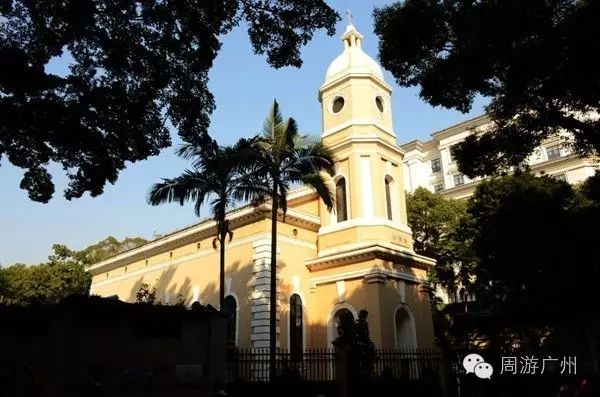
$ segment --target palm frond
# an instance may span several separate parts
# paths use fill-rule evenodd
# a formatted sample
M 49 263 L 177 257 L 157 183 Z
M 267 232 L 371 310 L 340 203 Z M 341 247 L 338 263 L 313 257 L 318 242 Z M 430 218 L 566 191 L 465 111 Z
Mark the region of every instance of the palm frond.
M 294 118 L 289 118 L 285 123 L 280 133 L 280 143 L 281 147 L 278 148 L 280 153 L 283 153 L 286 149 L 289 150 L 294 148 L 296 139 L 299 134 L 298 131 L 298 127 L 296 122 Z
M 189 143 L 185 143 L 180 146 L 176 151 L 176 155 L 181 158 L 187 160 L 193 160 L 194 167 L 199 168 L 203 160 L 209 158 L 213 158 L 217 156 L 219 148 L 215 140 L 211 140 L 211 142 L 207 144 L 200 145 Z
M 279 107 L 279 105 L 275 99 L 271 108 L 267 118 L 265 120 L 263 126 L 262 134 L 263 138 L 270 140 L 276 140 L 276 133 L 277 129 L 282 127 L 283 119 Z
M 306 174 L 301 177 L 303 183 L 314 188 L 317 193 L 324 203 L 329 211 L 333 210 L 334 204 L 334 195 L 326 179 L 321 174 L 317 173 L 310 174 Z
M 162 182 L 154 184 L 148 193 L 147 200 L 149 204 L 154 206 L 169 202 L 177 202 L 182 206 L 186 201 L 195 200 L 203 202 L 211 191 L 211 187 L 207 180 L 200 175 L 197 171 L 191 170 L 185 170 L 181 176 L 170 179 L 163 179 Z
M 293 167 L 303 173 L 320 172 L 325 172 L 331 175 L 335 174 L 334 160 L 332 152 L 324 145 L 320 142 L 312 142 L 308 141 L 304 141 L 305 145 L 297 148 L 294 153 L 294 159 L 292 162 Z
M 287 212 L 287 195 L 289 191 L 289 186 L 287 181 L 281 181 L 278 185 L 277 191 L 276 198 L 278 202 L 278 208 L 283 212 L 284 220 L 285 222 L 285 215 Z
M 223 160 L 229 162 L 235 169 L 236 173 L 243 173 L 250 172 L 259 162 L 261 152 L 259 146 L 263 139 L 259 136 L 255 136 L 248 139 L 243 138 L 237 141 L 235 145 L 223 149 Z

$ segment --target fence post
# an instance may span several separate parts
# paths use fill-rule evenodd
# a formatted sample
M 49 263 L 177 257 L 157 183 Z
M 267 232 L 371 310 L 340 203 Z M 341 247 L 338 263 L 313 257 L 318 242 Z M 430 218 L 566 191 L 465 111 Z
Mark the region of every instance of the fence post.
M 339 397 L 349 397 L 349 356 L 348 351 L 346 348 L 335 345 L 335 378 L 338 385 L 339 393 Z
M 448 353 L 446 349 L 442 347 L 440 350 L 440 372 L 439 370 L 440 378 L 441 391 L 443 397 L 452 397 L 457 393 L 450 394 L 450 390 L 457 390 L 449 384 L 451 377 L 449 377 L 452 366 L 450 361 L 452 357 L 448 355 Z

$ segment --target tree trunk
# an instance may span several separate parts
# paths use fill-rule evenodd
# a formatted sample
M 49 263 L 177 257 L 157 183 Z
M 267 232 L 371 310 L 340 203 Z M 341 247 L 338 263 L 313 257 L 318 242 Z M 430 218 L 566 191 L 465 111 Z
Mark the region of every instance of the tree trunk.
M 220 235 L 220 278 L 219 301 L 219 308 L 221 311 L 224 309 L 225 287 L 225 245 L 226 233 L 221 232 Z
M 276 197 L 277 185 L 275 180 L 273 184 L 272 205 L 272 228 L 270 272 L 270 322 L 269 326 L 270 334 L 269 368 L 269 377 L 271 382 L 275 378 L 276 372 L 276 312 L 277 301 L 276 297 L 277 249 L 277 221 L 278 205 Z

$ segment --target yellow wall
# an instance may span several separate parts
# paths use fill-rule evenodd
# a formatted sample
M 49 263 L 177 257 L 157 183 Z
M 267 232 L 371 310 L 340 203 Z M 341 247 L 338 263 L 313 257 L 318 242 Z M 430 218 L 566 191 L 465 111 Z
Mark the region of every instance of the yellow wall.
M 323 143 L 332 150 L 336 163 L 334 181 L 343 175 L 347 183 L 348 220 L 338 223 L 336 214 L 328 210 L 313 191 L 299 189 L 291 192 L 288 207 L 297 216 L 293 222 L 278 222 L 279 302 L 280 347 L 288 347 L 289 331 L 289 298 L 296 292 L 303 300 L 306 347 L 328 347 L 335 330 L 331 329 L 331 314 L 341 303 L 350 305 L 356 310 L 368 309 L 371 334 L 377 346 L 390 347 L 395 346 L 394 311 L 404 303 L 414 316 L 419 346 L 430 346 L 433 340 L 430 309 L 426 294 L 419 292 L 419 283 L 426 278 L 424 265 L 415 266 L 412 260 L 405 259 L 412 251 L 412 237 L 407 222 L 402 164 L 404 153 L 396 144 L 391 115 L 391 87 L 375 74 L 340 71 L 321 88 L 319 96 L 323 111 Z M 199 226 L 204 237 L 197 241 L 181 238 L 157 240 L 151 248 L 154 253 L 141 258 L 144 248 L 129 263 L 125 256 L 106 263 L 94 270 L 92 291 L 100 295 L 118 295 L 122 300 L 133 301 L 142 282 L 158 287 L 158 298 L 164 301 L 167 292 L 174 303 L 180 293 L 188 304 L 198 291 L 201 303 L 217 306 L 219 291 L 219 254 L 212 246 L 213 236 L 207 235 L 210 226 Z M 227 245 L 225 278 L 231 279 L 231 290 L 239 304 L 238 345 L 245 346 L 265 345 L 264 332 L 268 326 L 267 309 L 269 285 L 266 281 L 270 259 L 270 221 L 268 213 L 248 209 L 232 213 L 232 219 L 246 219 L 247 224 L 235 223 L 233 241 Z M 391 246 L 396 249 L 394 262 L 353 256 L 357 246 L 371 242 L 386 243 L 385 253 L 389 256 Z M 388 219 L 385 186 L 386 177 L 391 179 L 390 191 L 393 217 Z M 331 103 L 338 96 L 345 98 L 345 105 L 338 114 L 332 112 Z M 401 298 L 398 283 L 401 278 L 409 280 L 405 282 L 405 303 Z M 344 252 L 345 260 L 328 260 L 327 255 Z M 343 282 L 346 292 L 341 302 L 337 282 Z M 380 96 L 384 104 L 383 113 L 378 109 L 375 98 Z M 385 251 L 381 250 L 369 258 L 380 258 Z M 307 266 L 308 260 L 319 266 Z M 372 269 L 378 271 L 373 279 Z

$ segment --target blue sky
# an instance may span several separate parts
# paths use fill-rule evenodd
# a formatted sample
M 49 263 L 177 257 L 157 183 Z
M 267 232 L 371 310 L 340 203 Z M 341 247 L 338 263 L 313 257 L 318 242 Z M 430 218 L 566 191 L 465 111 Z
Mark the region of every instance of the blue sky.
M 53 243 L 62 243 L 74 249 L 81 249 L 110 235 L 120 239 L 129 236 L 152 237 L 154 233 L 164 234 L 197 221 L 191 205 L 166 204 L 158 207 L 151 207 L 144 202 L 149 186 L 160 178 L 177 176 L 188 164 L 174 156 L 174 147 L 162 151 L 160 155 L 128 166 L 120 175 L 116 184 L 106 186 L 104 194 L 96 198 L 86 197 L 68 202 L 61 196 L 67 181 L 59 167 L 52 168 L 57 190 L 53 199 L 47 204 L 32 203 L 18 186 L 23 172 L 2 159 L 0 171 L 0 264 L 7 265 L 17 262 L 37 263 L 46 259 Z M 348 22 L 344 11 L 351 8 L 354 25 L 365 36 L 363 47 L 368 54 L 377 58 L 377 39 L 373 32 L 372 9 L 392 1 L 332 0 L 327 2 L 345 17 L 338 25 L 336 36 L 330 37 L 321 31 L 303 50 L 304 65 L 301 69 L 287 68 L 277 70 L 269 67 L 264 58 L 253 54 L 245 31 L 241 26 L 223 38 L 223 46 L 210 75 L 210 88 L 216 99 L 217 109 L 212 116 L 210 134 L 223 144 L 232 143 L 240 137 L 253 135 L 258 132 L 274 98 L 278 100 L 285 116 L 292 116 L 297 119 L 301 132 L 321 134 L 321 116 L 317 93 L 329 64 L 344 48 L 339 38 Z M 395 132 L 400 143 L 416 139 L 428 139 L 430 133 L 483 113 L 484 100 L 477 100 L 470 114 L 432 107 L 418 98 L 418 88 L 400 88 L 389 73 L 385 72 L 386 81 L 394 87 L 392 106 Z M 50 69 L 58 73 L 67 67 L 67 61 L 59 60 L 51 65 Z M 181 142 L 174 138 L 175 145 Z

